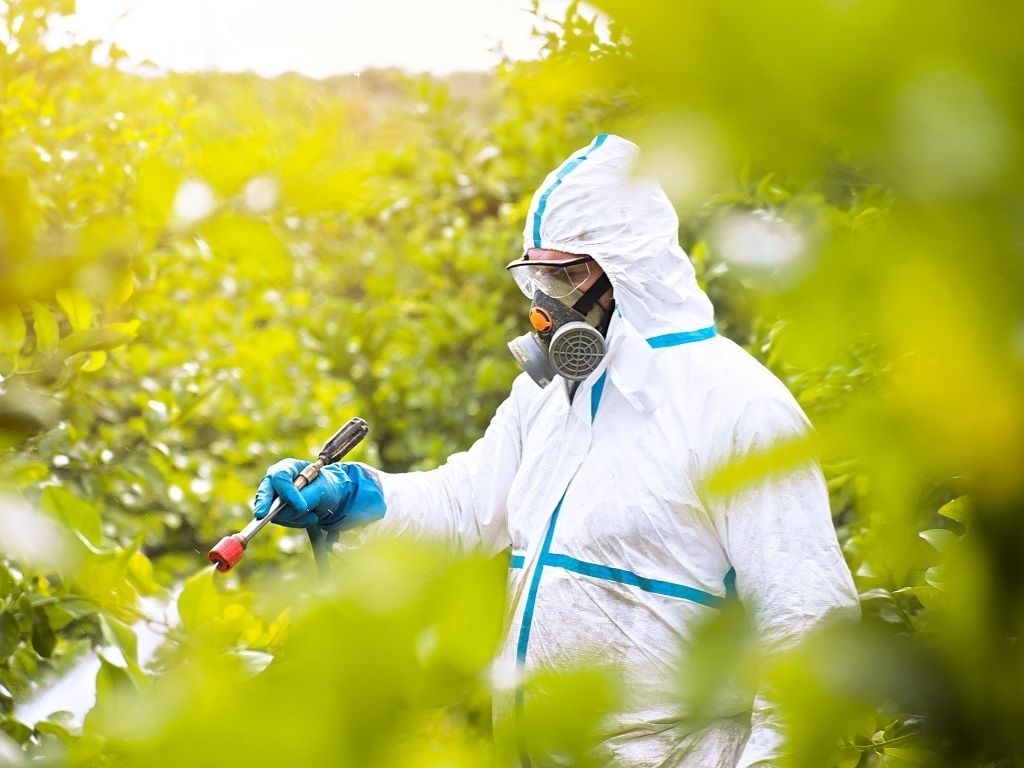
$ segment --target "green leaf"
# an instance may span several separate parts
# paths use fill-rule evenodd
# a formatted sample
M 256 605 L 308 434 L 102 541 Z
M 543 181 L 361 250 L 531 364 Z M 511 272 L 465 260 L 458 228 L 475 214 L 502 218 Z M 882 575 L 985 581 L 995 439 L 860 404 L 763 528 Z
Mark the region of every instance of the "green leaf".
M 814 438 L 808 435 L 792 439 L 780 440 L 766 450 L 760 450 L 735 458 L 720 466 L 714 468 L 704 481 L 704 489 L 713 496 L 720 497 L 742 487 L 785 472 L 815 457 L 817 450 L 817 444 Z
M 39 663 L 36 654 L 33 649 L 22 643 L 11 656 L 8 662 L 11 670 L 23 676 L 28 677 L 36 675 L 39 670 Z
M 74 621 L 76 617 L 62 605 L 58 604 L 44 606 L 49 623 L 52 629 L 57 632 L 64 628 Z
M 17 742 L 21 744 L 27 743 L 32 736 L 33 732 L 31 728 L 12 718 L 9 718 L 0 724 L 0 730 L 10 736 Z
M 834 768 L 856 768 L 860 761 L 862 756 L 861 750 L 856 749 L 844 749 L 834 764 Z
M 945 529 L 930 529 L 925 531 L 920 532 L 919 536 L 926 541 L 941 553 L 946 554 L 951 548 L 955 547 L 959 540 L 955 534 Z
M 935 764 L 936 758 L 935 754 L 927 750 L 919 748 L 889 747 L 884 750 L 885 755 L 897 758 L 908 766 L 918 766 L 931 764 Z
M 143 553 L 136 551 L 131 554 L 127 566 L 127 574 L 130 581 L 138 592 L 142 595 L 153 595 L 161 592 L 160 584 L 155 580 L 152 562 Z
M 14 652 L 18 645 L 20 640 L 20 631 L 18 622 L 12 613 L 5 611 L 0 614 L 0 660 L 6 660 Z
M 136 617 L 138 610 L 138 593 L 134 587 L 128 574 L 128 563 L 133 553 L 132 549 L 123 549 L 110 552 L 95 552 L 86 558 L 74 577 L 74 590 L 85 599 L 91 600 L 103 607 L 103 611 L 124 620 L 130 620 Z
M 54 631 L 50 625 L 48 617 L 44 609 L 40 608 L 33 609 L 32 622 L 33 622 L 32 639 L 32 645 L 36 652 L 43 658 L 49 658 L 53 653 L 56 643 L 56 637 Z
M 22 439 L 33 433 L 50 427 L 58 415 L 56 405 L 53 399 L 35 389 L 24 386 L 16 386 L 12 384 L 5 392 L 0 392 L 0 432 L 8 432 L 14 440 Z
M 181 424 L 187 423 L 201 406 L 222 387 L 223 382 L 217 381 L 212 384 L 204 391 L 195 396 L 188 404 L 183 407 L 175 419 L 176 423 Z
M 26 326 L 21 311 L 14 307 L 10 307 L 0 310 L 0 354 L 14 358 L 18 355 L 25 341 L 26 335 Z
M 94 506 L 78 498 L 64 488 L 57 486 L 49 486 L 44 490 L 40 499 L 40 508 L 45 512 L 72 529 L 82 534 L 93 545 L 98 546 L 102 545 L 102 530 L 99 512 Z
M 240 277 L 272 283 L 276 283 L 291 279 L 292 262 L 274 229 L 266 222 L 225 214 L 205 224 L 201 232 L 216 257 L 234 265 Z
M 60 338 L 59 328 L 57 320 L 49 309 L 44 305 L 38 302 L 31 302 L 33 324 L 37 350 L 44 354 L 51 354 L 57 349 Z
M 134 334 L 128 333 L 123 330 L 109 326 L 76 331 L 70 334 L 61 341 L 60 348 L 63 353 L 69 356 L 78 352 L 106 350 L 121 346 L 129 342 L 134 338 Z
M 760 201 L 764 201 L 778 203 L 790 197 L 784 188 L 778 184 L 774 173 L 768 173 L 759 182 L 756 194 L 756 198 Z
M 860 593 L 859 598 L 861 602 L 868 602 L 874 600 L 894 601 L 893 595 L 889 590 L 882 588 L 874 588 Z
M 97 702 L 105 701 L 123 691 L 136 689 L 135 683 L 128 671 L 122 667 L 108 661 L 100 652 L 98 656 L 101 663 L 96 680 Z
M 948 565 L 939 565 L 928 568 L 925 572 L 925 581 L 932 587 L 942 592 L 947 592 L 950 585 Z
M 97 609 L 95 605 L 87 600 L 75 599 L 65 599 L 60 603 L 60 608 L 74 619 L 80 619 L 84 617 L 91 616 L 97 613 Z
M 77 289 L 65 289 L 56 291 L 56 300 L 68 319 L 73 330 L 82 331 L 91 327 L 93 322 L 94 312 L 92 304 L 88 297 L 81 291 Z
M 246 677 L 254 677 L 264 671 L 270 664 L 275 657 L 271 654 L 259 651 L 238 649 L 240 650 L 229 651 L 240 660 L 243 673 Z
M 102 327 L 134 337 L 138 334 L 138 330 L 141 324 L 139 318 L 124 322 L 114 322 L 106 324 Z
M 60 742 L 66 746 L 71 746 L 77 741 L 78 735 L 70 729 L 71 722 L 66 725 L 57 722 L 53 722 L 53 718 L 61 714 L 61 713 L 53 713 L 48 720 L 40 721 L 35 724 L 35 729 L 37 733 L 42 734 L 51 735 L 57 738 Z M 68 715 L 71 713 L 63 713 Z
M 181 180 L 181 175 L 179 171 L 159 158 L 149 158 L 139 171 L 134 197 L 140 223 L 153 227 L 161 227 L 165 225 Z
M 138 661 L 138 639 L 136 633 L 128 624 L 108 615 L 101 615 L 100 620 L 105 636 L 109 642 L 119 648 L 124 656 L 130 670 L 135 674 L 141 674 Z
M 39 483 L 48 477 L 50 471 L 47 465 L 37 462 L 33 462 L 19 467 L 14 473 L 14 479 L 18 487 L 22 488 Z
M 134 291 L 135 287 L 135 274 L 130 270 L 128 270 L 120 276 L 106 299 L 106 307 L 111 310 L 121 306 L 130 298 Z
M 220 596 L 214 583 L 215 571 L 211 568 L 205 568 L 186 580 L 177 604 L 179 614 L 184 625 L 190 630 L 195 630 L 217 613 L 220 603 Z
M 921 586 L 901 588 L 895 591 L 895 594 L 904 595 L 911 595 L 917 598 L 926 607 L 930 609 L 935 609 L 941 606 L 943 597 L 939 589 L 929 585 L 921 585 Z
M 103 368 L 107 361 L 107 353 L 101 350 L 89 352 L 85 361 L 79 366 L 79 370 L 89 373 L 96 372 Z
M 2 560 L 0 558 L 0 596 L 6 596 L 12 594 L 18 582 Z
M 20 176 L 15 177 L 0 174 L 0 251 L 8 259 L 21 259 L 29 254 L 41 223 L 41 215 L 36 203 L 36 197 L 31 193 L 27 178 Z
M 943 516 L 963 524 L 967 522 L 970 512 L 970 500 L 965 496 L 961 496 L 945 504 L 939 508 L 938 513 Z

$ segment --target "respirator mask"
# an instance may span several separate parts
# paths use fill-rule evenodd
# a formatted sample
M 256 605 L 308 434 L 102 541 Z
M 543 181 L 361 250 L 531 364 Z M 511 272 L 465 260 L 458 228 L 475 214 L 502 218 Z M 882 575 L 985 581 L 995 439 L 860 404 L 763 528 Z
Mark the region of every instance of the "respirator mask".
M 525 295 L 532 299 L 529 320 L 534 330 L 509 342 L 509 349 L 521 366 L 539 386 L 546 387 L 557 374 L 570 382 L 581 382 L 598 367 L 606 352 L 605 337 L 611 314 L 596 303 L 612 286 L 604 273 L 585 291 L 579 289 L 590 277 L 595 265 L 591 257 L 584 256 L 561 260 L 530 261 L 525 259 L 512 262 L 507 266 Z

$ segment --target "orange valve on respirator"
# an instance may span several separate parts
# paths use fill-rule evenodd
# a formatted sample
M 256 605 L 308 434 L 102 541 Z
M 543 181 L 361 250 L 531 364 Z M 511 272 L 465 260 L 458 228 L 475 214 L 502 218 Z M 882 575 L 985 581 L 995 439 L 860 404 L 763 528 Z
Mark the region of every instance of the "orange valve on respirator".
M 546 333 L 551 331 L 553 327 L 553 321 L 547 311 L 540 307 L 534 306 L 529 311 L 529 320 L 533 328 L 539 333 Z

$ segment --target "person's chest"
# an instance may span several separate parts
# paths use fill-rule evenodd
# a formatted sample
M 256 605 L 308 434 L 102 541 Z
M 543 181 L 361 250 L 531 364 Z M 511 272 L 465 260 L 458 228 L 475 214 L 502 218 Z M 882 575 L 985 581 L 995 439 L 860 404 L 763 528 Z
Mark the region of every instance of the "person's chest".
M 730 566 L 700 497 L 698 471 L 699 439 L 669 401 L 652 413 L 640 414 L 609 386 L 595 409 L 590 390 L 579 392 L 572 408 L 554 398 L 537 411 L 525 430 L 522 459 L 511 488 L 508 505 L 508 523 L 514 554 L 528 557 L 546 544 L 546 551 L 609 567 L 626 569 L 651 578 L 716 586 Z

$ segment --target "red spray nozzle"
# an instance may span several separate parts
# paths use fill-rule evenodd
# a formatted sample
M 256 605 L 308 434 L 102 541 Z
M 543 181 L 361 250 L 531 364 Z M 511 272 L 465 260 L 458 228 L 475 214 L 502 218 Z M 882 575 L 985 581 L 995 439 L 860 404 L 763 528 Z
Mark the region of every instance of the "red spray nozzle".
M 293 484 L 295 488 L 300 490 L 315 480 L 322 468 L 340 460 L 365 437 L 370 429 L 363 419 L 354 416 L 325 443 L 316 461 L 308 465 L 294 479 Z M 264 516 L 252 519 L 240 532 L 224 537 L 208 552 L 208 557 L 219 572 L 226 572 L 232 569 L 242 558 L 247 545 L 256 534 L 271 521 L 284 506 L 283 498 L 277 497 Z M 318 526 L 311 526 L 308 530 L 311 542 L 314 542 L 314 554 L 318 553 L 323 545 L 322 535 Z M 317 563 L 321 562 L 319 554 Z
M 209 561 L 214 563 L 219 572 L 227 572 L 237 564 L 243 557 L 246 546 L 244 540 L 236 533 L 223 538 L 212 548 L 208 554 Z

